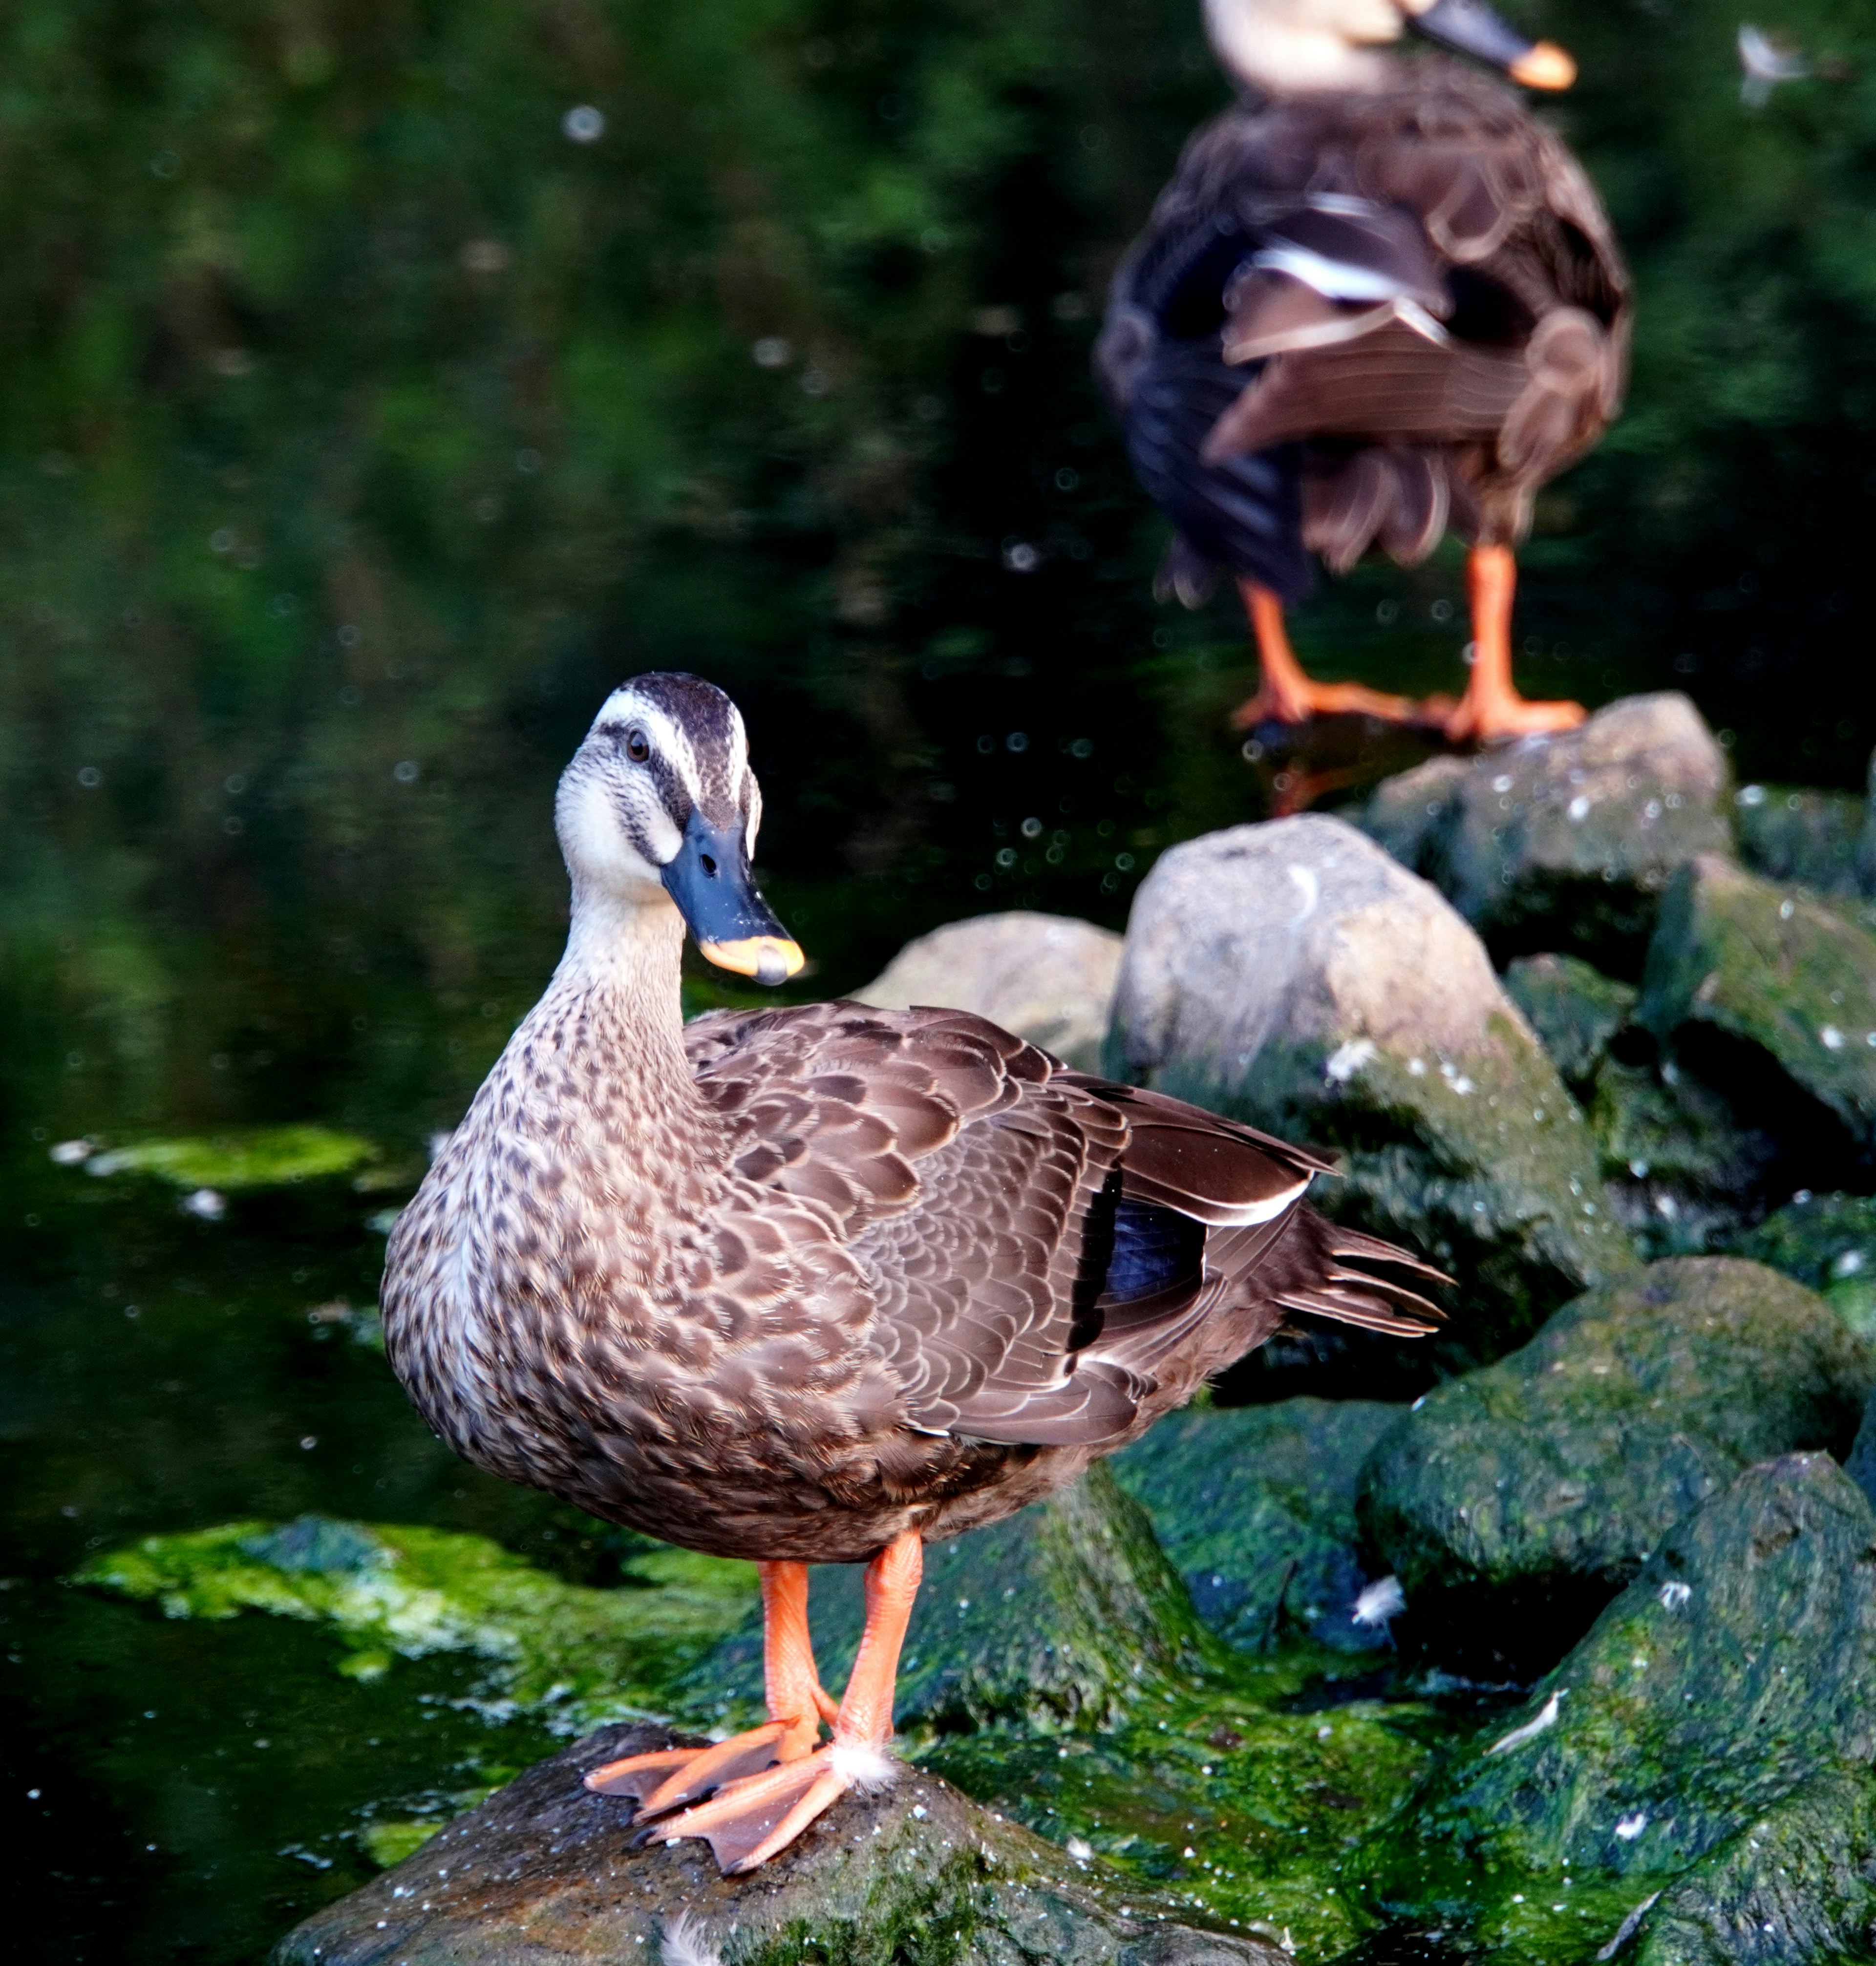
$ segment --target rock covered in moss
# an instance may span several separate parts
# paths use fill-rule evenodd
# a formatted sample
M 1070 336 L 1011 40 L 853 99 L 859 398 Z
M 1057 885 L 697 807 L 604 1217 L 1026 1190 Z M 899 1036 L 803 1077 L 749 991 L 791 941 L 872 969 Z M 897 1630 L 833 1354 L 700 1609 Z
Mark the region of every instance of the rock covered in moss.
M 572 1966 L 572 1962 L 731 1958 L 737 1966 L 798 1966 L 806 1958 L 840 1959 L 843 1966 L 887 1966 L 914 1957 L 971 1966 L 1045 1958 L 1072 1966 L 1278 1966 L 1285 1956 L 1249 1935 L 1199 1930 L 1168 1896 L 1062 1852 L 969 1802 L 937 1778 L 908 1768 L 883 1793 L 845 1796 L 789 1850 L 748 1878 L 722 1879 L 705 1844 L 695 1839 L 633 1850 L 630 1803 L 586 1792 L 580 1777 L 603 1761 L 668 1745 L 672 1737 L 660 1728 L 617 1726 L 606 1728 L 529 1771 L 382 1877 L 301 1923 L 275 1950 L 275 1966 Z
M 926 1004 L 973 1010 L 1084 1069 L 1096 1068 L 1121 959 L 1122 937 L 1083 920 L 1025 910 L 1010 910 L 949 923 L 907 944 L 874 981 L 854 994 L 857 1001 L 889 1009 Z
M 1365 812 L 1362 823 L 1407 864 L 1432 879 L 1497 949 L 1569 948 L 1638 952 L 1650 929 L 1658 898 L 1675 869 L 1695 854 L 1728 852 L 1733 843 L 1725 800 L 1730 777 L 1725 755 L 1690 700 L 1677 692 L 1622 698 L 1599 710 L 1578 729 L 1482 754 L 1457 772 L 1443 759 L 1401 776 Z
M 1313 815 L 1233 829 L 1186 843 L 1163 854 L 1136 895 L 1108 1044 L 1109 1070 L 1278 1132 L 1345 1149 L 1346 1184 L 1319 1183 L 1316 1200 L 1426 1254 L 1460 1278 L 1465 1310 L 1454 1339 L 1477 1356 L 1501 1350 L 1584 1285 L 1631 1266 L 1633 1252 L 1607 1215 L 1588 1126 L 1523 1019 L 1504 995 L 1478 939 L 1442 898 L 1348 824 Z
M 1562 1578 L 1586 1579 L 1613 1590 L 1634 1575 L 1669 1528 L 1752 1462 L 1797 1449 L 1848 1449 L 1876 1377 L 1876 1358 L 1816 1295 L 1759 1264 L 1715 1257 L 1662 1262 L 1630 1280 L 1590 1291 L 1558 1313 L 1531 1343 L 1494 1365 L 1440 1386 L 1398 1420 L 1362 1472 L 1359 1508 L 1368 1535 L 1402 1578 L 1410 1603 L 1434 1588 L 1471 1593 Z
M 1836 1135 L 1865 1156 L 1876 1149 L 1876 938 L 1852 924 L 1839 911 L 1804 891 L 1768 882 L 1718 857 L 1700 856 L 1680 871 L 1665 898 L 1648 957 L 1638 1020 L 1696 1059 L 1723 1059 L 1706 1067 L 1709 1078 L 1759 1081 L 1751 1088 L 1778 1126 Z
M 187 1189 L 235 1191 L 258 1190 L 350 1174 L 379 1157 L 380 1149 L 369 1139 L 311 1123 L 238 1130 L 212 1135 L 146 1138 L 92 1152 L 93 1143 L 83 1140 L 62 1143 L 52 1152 L 62 1165 L 79 1165 L 95 1178 L 134 1174 L 150 1176 Z
M 1358 1477 L 1368 1455 L 1404 1409 L 1381 1402 L 1302 1398 L 1225 1410 L 1195 1408 L 1166 1418 L 1112 1463 L 1116 1478 L 1146 1508 L 1165 1551 L 1180 1571 L 1200 1616 L 1232 1645 L 1254 1652 L 1268 1648 L 1286 1632 L 1300 1632 L 1340 1650 L 1368 1651 L 1385 1642 L 1386 1622 L 1376 1599 L 1355 1616 L 1363 1592 L 1378 1581 L 1361 1560 L 1355 1508 Z
M 1876 1343 L 1876 1197 L 1841 1194 L 1812 1194 L 1807 1191 L 1768 1217 L 1738 1244 L 1738 1252 L 1774 1268 L 1821 1294 L 1850 1329 Z
M 992 1526 L 930 1547 L 902 1660 L 894 1711 L 901 1729 L 914 1734 L 1007 1724 L 1037 1732 L 1118 1726 L 1133 1707 L 1172 1684 L 1183 1686 L 1219 1652 L 1138 1504 L 1120 1489 L 1105 1465 L 1098 1465 L 1075 1485 Z M 845 1682 L 864 1620 L 862 1568 L 830 1565 L 811 1572 L 811 1618 L 822 1677 L 830 1687 Z M 762 1681 L 760 1619 L 754 1614 L 686 1682 L 698 1703 L 718 1699 L 723 1719 L 740 1718 L 759 1703 Z
M 1856 795 L 1841 791 L 1751 783 L 1740 788 L 1734 799 L 1734 823 L 1739 859 L 1749 870 L 1774 882 L 1800 884 L 1821 892 L 1852 894 L 1860 891 L 1856 854 L 1865 818 L 1865 801 Z
M 459 1651 L 488 1661 L 489 1695 L 540 1713 L 566 1732 L 613 1716 L 669 1710 L 672 1685 L 741 1619 L 756 1588 L 753 1567 L 662 1547 L 633 1559 L 624 1587 L 603 1591 L 564 1583 L 481 1537 L 417 1526 L 366 1524 L 308 1515 L 281 1526 L 249 1522 L 143 1540 L 89 1560 L 73 1581 L 160 1604 L 170 1617 L 226 1618 L 253 1610 L 328 1625 L 344 1643 L 337 1670 L 351 1678 L 374 1678 L 399 1658 Z
M 1868 1767 L 1839 1765 L 1810 1777 L 1704 1856 L 1637 1919 L 1641 1941 L 1630 1955 L 1636 1966 L 1785 1966 L 1794 1961 L 1826 1961 L 1868 1956 L 1876 1932 L 1876 1778 Z
M 1630 1022 L 1639 994 L 1636 988 L 1606 976 L 1579 957 L 1547 952 L 1515 959 L 1505 969 L 1503 981 L 1507 994 L 1523 1014 L 1565 1081 L 1575 1088 L 1586 1088 L 1592 1083 L 1614 1037 Z
M 1630 1913 L 1811 1780 L 1845 1763 L 1866 1766 L 1876 1755 L 1876 1517 L 1866 1499 L 1826 1455 L 1787 1455 L 1748 1469 L 1678 1526 L 1580 1644 L 1518 1710 L 1491 1726 L 1438 1773 L 1410 1811 L 1375 1845 L 1369 1876 L 1376 1898 L 1397 1916 L 1463 1920 L 1494 1957 L 1589 1958 L 1613 1939 Z

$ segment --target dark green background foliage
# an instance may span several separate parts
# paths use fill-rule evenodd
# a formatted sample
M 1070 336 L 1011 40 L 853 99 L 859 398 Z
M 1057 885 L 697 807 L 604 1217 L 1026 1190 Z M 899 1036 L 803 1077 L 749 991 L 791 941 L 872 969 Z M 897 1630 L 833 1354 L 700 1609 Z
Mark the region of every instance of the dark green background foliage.
M 418 5 L 21 5 L 1 44 L 0 792 L 8 811 L 5 981 L 35 1107 L 71 1072 L 134 1117 L 279 1114 L 313 1104 L 446 1120 L 551 952 L 561 887 L 545 818 L 551 777 L 608 683 L 643 666 L 695 666 L 743 698 L 771 797 L 765 858 L 828 987 L 859 981 L 909 928 L 1017 899 L 1114 917 L 1157 845 L 1256 808 L 1219 715 L 1243 682 L 1241 632 L 1226 601 L 1197 618 L 1154 609 L 1146 586 L 1162 530 L 1133 486 L 1086 372 L 1105 276 L 1194 121 L 1224 98 L 1189 0 L 952 0 L 909 10 L 851 0 Z M 1680 0 L 1556 0 L 1511 10 L 1575 50 L 1584 80 L 1554 113 L 1591 165 L 1637 265 L 1641 301 L 1633 408 L 1598 454 L 1543 501 L 1520 622 L 1533 683 L 1589 696 L 1678 678 L 1739 736 L 1747 769 L 1852 782 L 1875 730 L 1861 589 L 1876 304 L 1869 8 L 1781 4 L 1775 21 L 1818 67 L 1756 114 L 1739 103 L 1733 9 Z M 1310 603 L 1299 632 L 1319 664 L 1452 685 L 1452 555 L 1416 576 L 1372 569 Z M 562 116 L 588 103 L 606 118 L 597 142 L 569 141 Z M 424 1006 L 421 1035 L 385 1030 L 392 996 Z

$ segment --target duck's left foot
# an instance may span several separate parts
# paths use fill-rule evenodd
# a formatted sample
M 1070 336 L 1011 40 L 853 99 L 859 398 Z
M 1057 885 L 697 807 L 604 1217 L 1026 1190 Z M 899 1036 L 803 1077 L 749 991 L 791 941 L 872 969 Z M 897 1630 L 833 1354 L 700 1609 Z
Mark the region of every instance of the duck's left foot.
M 640 1842 L 669 1842 L 698 1835 L 708 1840 L 724 1875 L 752 1872 L 786 1847 L 849 1788 L 873 1793 L 895 1780 L 898 1765 L 882 1748 L 836 1738 L 833 1743 L 805 1756 L 724 1783 L 709 1800 L 652 1823 L 641 1832 Z
M 620 1795 L 641 1803 L 633 1822 L 642 1823 L 688 1803 L 695 1802 L 739 1780 L 759 1774 L 775 1765 L 796 1761 L 808 1755 L 817 1743 L 818 1729 L 811 1719 L 773 1720 L 704 1748 L 675 1748 L 630 1756 L 591 1770 L 584 1778 L 585 1787 L 596 1793 Z M 827 1703 L 830 1719 L 836 1710 L 830 1700 Z
M 1488 744 L 1529 735 L 1558 732 L 1575 728 L 1584 721 L 1588 713 L 1583 706 L 1573 701 L 1528 701 L 1513 693 L 1485 695 L 1468 692 L 1446 720 L 1445 731 L 1449 741 L 1456 743 Z

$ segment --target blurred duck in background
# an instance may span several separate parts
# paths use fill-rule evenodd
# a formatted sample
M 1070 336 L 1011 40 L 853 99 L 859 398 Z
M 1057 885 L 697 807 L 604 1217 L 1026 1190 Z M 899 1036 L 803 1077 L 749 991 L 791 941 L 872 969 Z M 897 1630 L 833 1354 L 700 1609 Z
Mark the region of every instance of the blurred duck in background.
M 1481 743 L 1575 725 L 1581 705 L 1523 700 L 1510 674 L 1516 546 L 1527 532 L 1536 490 L 1591 448 L 1618 409 L 1626 371 L 1629 283 L 1603 207 L 1579 163 L 1510 91 L 1465 63 L 1394 50 L 1405 27 L 1491 66 L 1527 88 L 1563 89 L 1575 78 L 1571 58 L 1549 42 L 1531 43 L 1477 0 L 1204 0 L 1210 44 L 1240 89 L 1240 102 L 1197 132 L 1115 279 L 1095 363 L 1143 485 L 1177 528 L 1159 589 L 1197 606 L 1225 569 L 1242 592 L 1260 660 L 1261 688 L 1235 716 L 1240 728 L 1346 711 L 1435 726 L 1452 742 Z M 1468 543 L 1472 665 L 1463 698 L 1417 703 L 1354 684 L 1313 682 L 1290 649 L 1285 611 L 1308 590 L 1310 553 L 1340 573 L 1376 546 L 1405 566 L 1426 558 L 1449 527 Z

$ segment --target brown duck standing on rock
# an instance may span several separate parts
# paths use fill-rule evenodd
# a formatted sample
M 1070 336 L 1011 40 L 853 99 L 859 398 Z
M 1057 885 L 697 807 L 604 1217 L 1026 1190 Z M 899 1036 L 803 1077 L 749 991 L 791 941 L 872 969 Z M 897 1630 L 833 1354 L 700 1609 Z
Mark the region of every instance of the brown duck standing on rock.
M 682 1020 L 679 961 L 686 923 L 711 962 L 772 985 L 798 972 L 803 958 L 752 883 L 760 800 L 737 707 L 708 682 L 652 673 L 613 694 L 560 781 L 556 818 L 573 897 L 567 949 L 542 1000 L 521 1023 L 391 1236 L 382 1300 L 388 1353 L 427 1421 L 476 1465 L 668 1542 L 760 1566 L 769 1723 L 714 1746 L 639 1755 L 594 1772 L 588 1786 L 636 1799 L 655 1836 L 705 1835 L 725 1871 L 751 1870 L 782 1848 L 847 1787 L 889 1779 L 894 1681 L 926 1543 L 997 1520 L 1071 1481 L 1297 1314 L 1420 1336 L 1439 1314 L 1387 1269 L 1426 1280 L 1438 1274 L 1391 1246 L 1325 1222 L 1302 1202 L 1321 1159 L 1171 1098 L 1090 1078 L 972 1014 L 829 1003 Z M 810 1646 L 806 1564 L 865 1562 L 865 1629 L 840 1704 L 821 1689 Z
M 1236 716 L 1240 728 L 1339 711 L 1436 724 L 1452 741 L 1481 743 L 1571 727 L 1584 715 L 1578 704 L 1526 701 L 1512 682 L 1510 627 L 1516 560 L 1537 489 L 1592 446 L 1620 406 L 1629 335 L 1629 281 L 1600 202 L 1577 160 L 1510 92 L 1459 62 L 1389 52 L 1407 26 L 1540 89 L 1567 88 L 1575 66 L 1559 48 L 1526 40 L 1478 0 L 1204 0 L 1209 38 L 1243 99 L 1197 134 L 1116 277 L 1095 361 L 1143 485 L 1178 529 L 1160 585 L 1195 606 L 1221 566 L 1238 582 L 1259 654 L 1261 688 Z M 1377 544 L 1403 566 L 1423 560 L 1449 527 L 1468 542 L 1472 666 L 1463 698 L 1417 704 L 1358 685 L 1312 682 L 1288 646 L 1284 611 L 1308 589 L 1311 551 L 1339 573 Z

